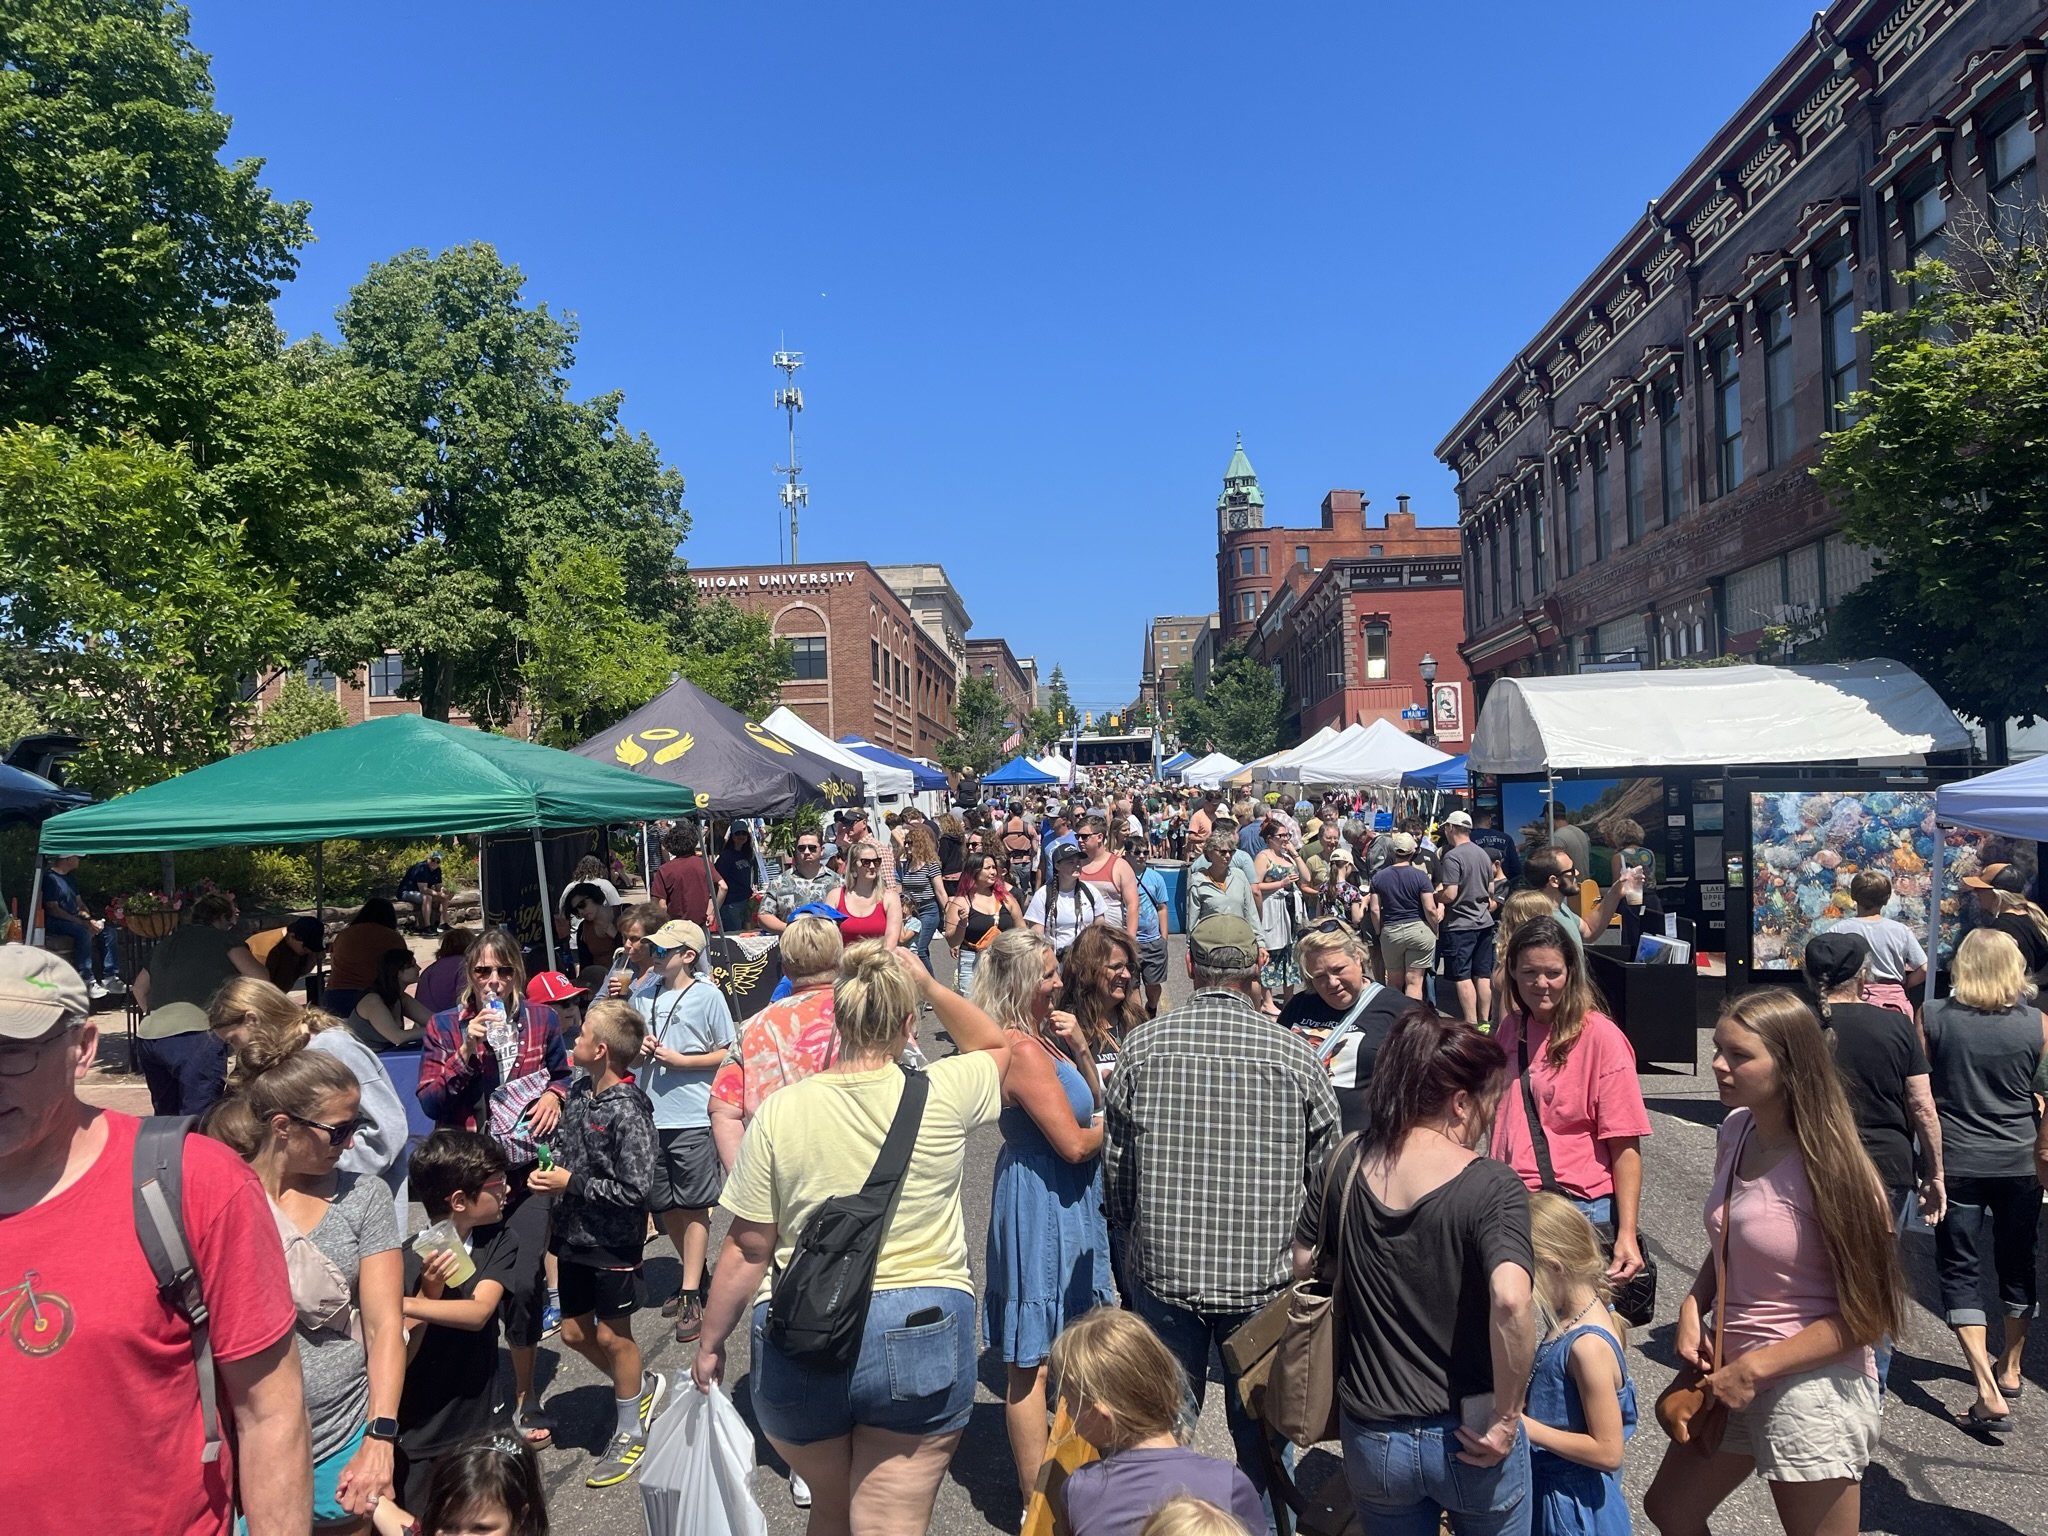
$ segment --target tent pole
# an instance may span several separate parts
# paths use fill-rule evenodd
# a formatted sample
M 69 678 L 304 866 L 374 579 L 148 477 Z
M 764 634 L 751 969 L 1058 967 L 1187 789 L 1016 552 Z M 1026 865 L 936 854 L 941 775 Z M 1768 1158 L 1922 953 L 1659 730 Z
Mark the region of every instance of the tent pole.
M 642 877 L 645 888 L 651 894 L 654 868 L 651 857 L 650 836 L 649 824 L 643 820 L 640 824 L 640 849 L 642 856 Z
M 40 912 L 41 877 L 45 864 L 44 856 L 39 848 L 35 859 L 28 915 L 24 931 L 24 942 L 33 946 Z
M 324 842 L 316 841 L 313 846 L 313 868 L 315 887 L 314 917 L 321 924 L 322 938 L 316 958 L 315 974 L 315 985 L 323 996 L 326 970 L 326 954 L 324 900 Z
M 708 932 L 723 933 L 720 904 L 716 898 L 717 878 L 709 844 L 709 834 L 712 824 L 708 816 L 705 820 L 706 838 L 700 845 L 700 853 L 703 860 L 707 881 L 707 891 L 711 892 L 710 913 L 712 921 Z
M 541 832 L 537 826 L 533 831 L 532 839 L 539 893 L 539 906 L 549 970 L 559 971 L 551 918 L 553 909 L 550 901 Z
M 1941 922 L 1941 901 L 1945 855 L 1944 827 L 1938 821 L 1935 828 L 1932 854 L 1928 864 L 1930 878 L 1928 903 L 1929 929 L 1926 946 L 1927 959 L 1923 995 L 1923 1006 L 1930 1005 L 1934 999 L 1939 967 L 1938 945 Z

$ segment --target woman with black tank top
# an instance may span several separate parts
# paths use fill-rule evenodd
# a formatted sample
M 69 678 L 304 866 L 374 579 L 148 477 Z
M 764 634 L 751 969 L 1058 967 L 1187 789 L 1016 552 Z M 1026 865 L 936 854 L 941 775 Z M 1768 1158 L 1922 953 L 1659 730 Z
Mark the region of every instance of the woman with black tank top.
M 956 989 L 969 996 L 979 958 L 998 935 L 1022 924 L 1023 918 L 1013 895 L 998 874 L 995 859 L 985 854 L 970 854 L 964 859 L 956 893 L 946 904 L 943 933 L 956 958 Z

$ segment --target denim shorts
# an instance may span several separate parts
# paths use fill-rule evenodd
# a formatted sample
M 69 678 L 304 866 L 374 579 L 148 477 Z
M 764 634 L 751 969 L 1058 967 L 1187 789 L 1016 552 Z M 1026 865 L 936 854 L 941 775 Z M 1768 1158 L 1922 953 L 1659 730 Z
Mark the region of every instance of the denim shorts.
M 766 1435 L 790 1445 L 805 1445 L 844 1436 L 857 1426 L 911 1435 L 938 1436 L 958 1431 L 969 1421 L 975 1385 L 975 1300 L 971 1293 L 947 1287 L 913 1287 L 874 1293 L 857 1359 L 851 1370 L 813 1370 L 788 1359 L 766 1337 L 767 1302 L 756 1304 L 753 1317 L 751 1390 L 757 1421 Z M 907 1317 L 936 1308 L 938 1320 L 906 1327 Z
M 1345 1414 L 1340 1421 L 1344 1472 L 1364 1529 L 1378 1536 L 1436 1536 L 1444 1513 L 1461 1536 L 1527 1536 L 1532 1527 L 1531 1472 L 1527 1437 L 1522 1433 L 1506 1459 L 1491 1467 L 1475 1467 L 1460 1460 L 1456 1416 L 1397 1421 L 1360 1422 Z

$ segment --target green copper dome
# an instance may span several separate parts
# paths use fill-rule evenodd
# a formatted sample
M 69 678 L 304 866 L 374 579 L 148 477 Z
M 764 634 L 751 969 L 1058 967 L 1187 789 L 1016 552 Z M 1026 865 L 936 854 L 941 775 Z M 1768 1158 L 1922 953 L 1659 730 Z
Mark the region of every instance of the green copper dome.
M 1219 498 L 1219 508 L 1233 500 L 1232 492 L 1243 492 L 1241 504 L 1263 506 L 1263 494 L 1254 471 L 1244 451 L 1241 433 L 1237 435 L 1235 449 L 1224 474 L 1224 492 Z

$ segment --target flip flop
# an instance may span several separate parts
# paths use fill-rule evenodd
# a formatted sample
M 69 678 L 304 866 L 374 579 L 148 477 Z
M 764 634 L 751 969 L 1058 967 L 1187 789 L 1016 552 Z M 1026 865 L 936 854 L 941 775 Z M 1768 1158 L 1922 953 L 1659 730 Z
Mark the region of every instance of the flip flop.
M 2009 1405 L 2015 1405 L 2020 1402 L 2024 1392 L 2025 1384 L 2024 1380 L 2017 1386 L 2008 1388 L 2002 1383 L 1998 1383 L 1998 1388 L 2002 1396 Z
M 526 1444 L 533 1449 L 547 1448 L 553 1444 L 552 1424 L 544 1415 L 532 1410 L 523 1410 L 514 1414 L 514 1429 Z
M 1998 1415 L 1986 1413 L 1980 1403 L 1972 1402 L 1966 1415 L 1961 1417 L 1962 1427 L 1981 1432 L 2004 1429 L 2009 1426 L 2012 1414 Z

